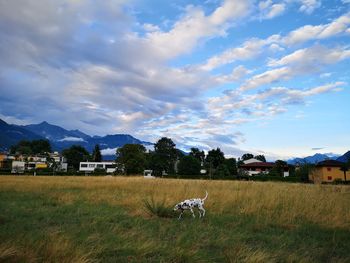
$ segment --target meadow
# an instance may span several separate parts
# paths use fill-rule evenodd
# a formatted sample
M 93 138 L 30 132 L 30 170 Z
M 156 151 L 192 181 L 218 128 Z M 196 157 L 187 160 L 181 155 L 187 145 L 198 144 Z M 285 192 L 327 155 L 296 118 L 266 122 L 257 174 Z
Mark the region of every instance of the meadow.
M 0 262 L 254 262 L 350 262 L 350 187 L 335 185 L 315 185 L 269 182 L 160 179 L 145 179 L 141 177 L 120 177 L 102 176 L 98 177 L 2 176 L 0 180 Z M 177 220 L 177 214 L 171 211 L 174 205 L 183 199 L 204 196 L 206 190 L 210 193 L 205 205 L 207 213 L 205 218 L 192 218 L 188 211 L 182 220 Z M 165 213 L 152 212 L 145 204 L 150 204 L 152 208 L 165 210 Z

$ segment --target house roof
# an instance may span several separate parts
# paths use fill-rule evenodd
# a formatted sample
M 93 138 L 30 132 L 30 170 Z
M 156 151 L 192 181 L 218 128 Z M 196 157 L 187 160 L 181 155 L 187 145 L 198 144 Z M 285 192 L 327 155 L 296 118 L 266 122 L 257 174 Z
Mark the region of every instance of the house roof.
M 256 163 L 260 162 L 258 163 L 263 162 L 259 160 L 254 158 L 253 158 L 246 160 L 243 161 L 244 164 Z
M 315 165 L 318 167 L 326 167 L 324 166 L 331 167 L 341 167 L 344 163 L 339 161 L 333 160 L 325 160 L 320 162 L 319 162 Z

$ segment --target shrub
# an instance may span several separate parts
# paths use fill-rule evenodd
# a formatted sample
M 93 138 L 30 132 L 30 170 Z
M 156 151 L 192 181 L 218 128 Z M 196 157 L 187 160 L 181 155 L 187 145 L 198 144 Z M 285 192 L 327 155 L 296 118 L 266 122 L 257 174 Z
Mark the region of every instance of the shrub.
M 161 202 L 156 202 L 152 197 L 151 199 L 147 199 L 143 200 L 143 205 L 146 213 L 147 213 L 152 216 L 155 216 L 165 218 L 173 218 L 175 214 L 172 210 L 172 209 L 166 206 L 164 200 Z

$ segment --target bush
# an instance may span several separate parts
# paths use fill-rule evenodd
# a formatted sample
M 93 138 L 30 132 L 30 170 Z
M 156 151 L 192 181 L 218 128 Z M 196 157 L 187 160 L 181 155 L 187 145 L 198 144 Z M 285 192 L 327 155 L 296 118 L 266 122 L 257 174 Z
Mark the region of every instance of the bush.
M 93 174 L 96 175 L 105 175 L 106 174 L 106 170 L 103 168 L 95 168 Z
M 165 203 L 164 199 L 162 202 L 155 202 L 155 201 L 152 197 L 151 199 L 147 199 L 143 200 L 143 205 L 145 210 L 149 215 L 154 216 L 165 218 L 173 218 L 175 215 L 174 211 L 170 208 L 166 206 L 165 207 Z

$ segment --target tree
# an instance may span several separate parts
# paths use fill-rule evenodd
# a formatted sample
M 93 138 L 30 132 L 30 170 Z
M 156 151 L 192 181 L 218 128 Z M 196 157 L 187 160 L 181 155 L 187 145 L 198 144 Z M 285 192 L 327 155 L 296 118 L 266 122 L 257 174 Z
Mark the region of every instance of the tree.
M 340 170 L 343 171 L 344 175 L 344 181 L 346 184 L 347 179 L 346 174 L 348 170 L 349 172 L 349 168 L 348 163 L 344 163 L 341 167 Z
M 237 163 L 235 158 L 229 158 L 224 160 L 226 161 L 224 162 L 231 176 L 232 175 L 237 175 Z
M 230 176 L 230 172 L 226 165 L 223 162 L 222 164 L 218 164 L 220 165 L 216 168 L 214 175 L 215 177 L 220 178 L 225 178 Z
M 266 162 L 266 159 L 264 155 L 256 155 L 254 158 L 263 162 Z
M 213 149 L 209 151 L 206 157 L 206 164 L 207 168 L 209 171 L 209 176 L 212 177 L 213 173 L 217 168 L 219 165 L 224 163 L 225 159 L 224 154 L 220 149 L 221 148 L 217 148 L 216 150 Z
M 80 161 L 81 162 L 90 160 L 90 155 L 88 151 L 83 147 L 79 145 L 72 145 L 70 148 L 63 150 L 62 154 L 67 160 L 68 166 L 70 166 L 74 168 L 75 170 L 79 170 Z
M 122 164 L 124 168 L 124 172 L 129 175 L 132 174 L 140 174 L 144 171 L 146 163 L 146 149 L 143 145 L 137 144 L 126 144 L 122 147 L 117 149 L 116 153 L 117 157 L 117 163 L 118 163 Z
M 301 178 L 299 179 L 303 182 L 309 182 L 309 174 L 315 169 L 315 165 L 313 164 L 305 163 L 300 165 L 295 168 L 295 176 Z
M 166 173 L 170 173 L 174 172 L 174 167 L 176 159 L 177 161 L 178 156 L 177 149 L 174 147 L 176 146 L 173 141 L 169 138 L 165 137 L 163 137 L 155 144 L 154 148 L 155 150 L 152 157 L 152 163 L 153 169 L 156 174 L 161 174 L 164 170 Z
M 28 154 L 26 155 L 35 154 L 42 154 L 46 153 L 51 152 L 51 146 L 49 141 L 48 140 L 40 139 L 41 140 L 37 140 L 29 141 L 23 140 L 19 142 L 15 145 L 10 148 L 10 152 L 13 154 Z
M 48 153 L 46 157 L 47 158 L 47 162 L 49 165 L 49 167 L 52 171 L 53 175 L 54 175 L 58 168 L 59 167 L 57 161 L 56 163 L 54 158 L 52 158 Z
M 35 154 L 42 154 L 46 153 L 51 152 L 51 146 L 49 141 L 47 140 L 39 139 L 41 140 L 34 140 L 31 142 L 32 152 Z
M 272 175 L 274 175 L 283 177 L 284 173 L 284 170 L 286 166 L 287 168 L 287 163 L 285 161 L 281 160 L 276 160 L 274 166 L 270 172 L 269 174 Z
M 246 161 L 244 160 L 248 160 L 254 158 L 254 155 L 249 153 L 245 153 L 247 154 L 243 154 L 241 158 L 241 160 Z
M 193 156 L 189 155 L 190 156 L 183 156 L 180 160 L 178 166 L 178 174 L 183 175 L 196 175 L 200 174 L 201 164 L 199 160 Z
M 102 161 L 102 157 L 100 149 L 99 144 L 96 144 L 92 153 L 92 160 L 95 162 L 100 162 Z
M 215 149 L 210 150 L 207 155 L 206 160 L 207 163 L 212 164 L 212 168 L 215 169 L 221 164 L 223 164 L 225 160 L 224 153 L 219 149 L 221 148 L 216 148 L 218 149 L 213 150 Z
M 189 155 L 194 157 L 195 158 L 201 163 L 203 163 L 205 158 L 205 154 L 204 151 L 201 151 L 197 148 L 191 148 L 191 153 L 190 151 Z

